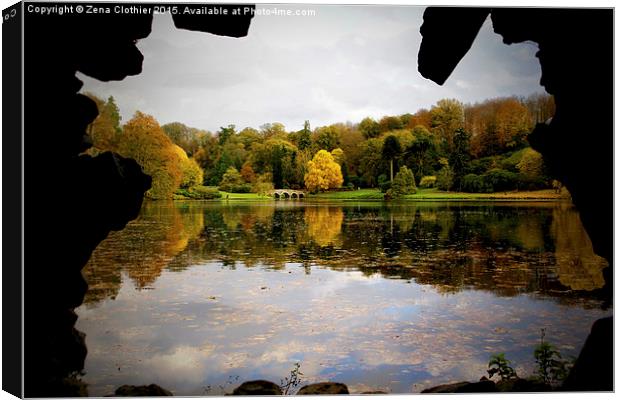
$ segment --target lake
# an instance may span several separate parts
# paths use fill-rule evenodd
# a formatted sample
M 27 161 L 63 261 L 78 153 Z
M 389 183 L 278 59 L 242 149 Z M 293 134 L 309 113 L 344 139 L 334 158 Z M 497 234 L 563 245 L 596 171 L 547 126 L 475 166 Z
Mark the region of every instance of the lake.
M 278 201 L 261 203 L 225 202 L 145 202 L 140 217 L 102 242 L 83 271 L 90 286 L 83 305 L 76 310 L 79 317 L 76 327 L 86 334 L 87 354 L 84 378 L 91 396 L 109 395 L 120 385 L 156 383 L 178 395 L 219 395 L 230 392 L 244 380 L 267 379 L 279 384 L 298 363 L 305 384 L 328 380 L 346 383 L 352 393 L 375 390 L 396 393 L 418 392 L 433 385 L 462 380 L 477 380 L 486 373 L 489 357 L 503 351 L 521 377 L 534 373 L 533 351 L 544 327 L 547 339 L 565 356 L 577 356 L 594 320 L 612 314 L 591 291 L 603 286 L 604 260 L 594 254 L 573 205 L 565 202 L 459 202 L 415 202 L 402 203 Z

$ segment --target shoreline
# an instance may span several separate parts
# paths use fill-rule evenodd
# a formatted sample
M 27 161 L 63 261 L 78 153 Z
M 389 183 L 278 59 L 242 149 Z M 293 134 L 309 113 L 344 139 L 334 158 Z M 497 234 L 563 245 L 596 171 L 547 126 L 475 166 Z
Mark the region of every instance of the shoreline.
M 308 194 L 304 199 L 276 199 L 270 196 L 263 196 L 253 193 L 233 193 L 221 192 L 222 198 L 205 200 L 183 199 L 174 199 L 178 201 L 232 202 L 285 202 L 289 203 L 302 202 L 315 202 L 319 203 L 328 201 L 349 202 L 353 201 L 362 202 L 379 202 L 388 204 L 392 203 L 397 204 L 423 202 L 539 202 L 571 202 L 571 198 L 566 191 L 559 194 L 551 190 L 526 191 L 512 192 L 480 193 L 448 192 L 443 192 L 436 189 L 423 189 L 414 194 L 404 196 L 400 198 L 389 200 L 384 200 L 383 193 L 376 189 L 361 189 L 351 191 L 329 192 L 314 194 Z

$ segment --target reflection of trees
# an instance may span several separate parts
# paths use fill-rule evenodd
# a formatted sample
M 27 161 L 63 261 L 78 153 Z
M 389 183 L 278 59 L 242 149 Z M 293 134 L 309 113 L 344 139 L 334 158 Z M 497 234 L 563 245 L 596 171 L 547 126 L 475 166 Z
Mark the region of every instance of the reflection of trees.
M 93 253 L 83 272 L 90 287 L 85 299 L 85 303 L 100 300 L 107 297 L 115 297 L 120 287 L 121 279 L 121 271 L 125 271 L 132 280 L 137 288 L 145 288 L 153 284 L 174 257 L 184 250 L 190 240 L 198 235 L 204 224 L 202 214 L 193 210 L 191 204 L 178 202 L 145 202 L 140 217 L 127 225 L 123 231 L 111 233 L 108 239 L 102 242 Z
M 593 252 L 591 242 L 581 223 L 580 219 L 576 211 L 557 208 L 553 210 L 553 217 L 550 229 L 555 243 L 555 250 L 557 272 L 559 281 L 564 285 L 574 290 L 591 290 L 601 288 L 604 284 L 602 269 L 608 264 L 602 257 L 596 256 Z
M 599 259 L 594 255 L 574 209 L 550 205 L 492 205 L 416 203 L 412 204 L 338 206 L 306 205 L 287 206 L 260 204 L 221 205 L 217 203 L 189 202 L 172 206 L 150 203 L 143 210 L 142 216 L 124 231 L 114 235 L 97 249 L 86 271 L 89 282 L 94 282 L 94 298 L 112 295 L 118 290 L 121 269 L 125 270 L 139 288 L 152 284 L 164 268 L 179 270 L 206 260 L 218 260 L 228 268 L 260 265 L 280 269 L 288 262 L 302 263 L 308 272 L 311 264 L 327 266 L 333 269 L 357 269 L 368 275 L 379 273 L 385 277 L 414 280 L 418 283 L 431 285 L 443 292 L 453 292 L 471 288 L 508 296 L 529 292 L 558 297 L 569 289 L 590 290 L 602 286 Z
M 342 207 L 334 207 L 321 206 L 317 207 L 305 207 L 304 219 L 307 226 L 307 232 L 310 238 L 316 242 L 320 246 L 337 245 L 341 243 L 337 240 L 340 233 L 344 216 Z

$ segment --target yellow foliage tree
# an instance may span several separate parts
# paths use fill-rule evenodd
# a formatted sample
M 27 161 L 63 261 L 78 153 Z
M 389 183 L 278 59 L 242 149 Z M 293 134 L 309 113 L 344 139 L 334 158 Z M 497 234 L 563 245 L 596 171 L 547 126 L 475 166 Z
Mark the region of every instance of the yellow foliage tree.
M 203 181 L 203 172 L 202 170 L 194 158 L 189 158 L 187 154 L 184 149 L 177 145 L 173 145 L 174 149 L 178 156 L 180 160 L 180 165 L 182 180 L 181 178 L 180 188 L 189 188 L 193 187 L 197 185 L 201 185 Z
M 178 189 L 182 180 L 181 159 L 177 147 L 164 132 L 156 120 L 151 116 L 138 111 L 131 120 L 124 125 L 122 135 L 118 147 L 118 152 L 125 157 L 132 158 L 141 166 L 145 173 L 152 177 L 152 188 L 146 193 L 147 197 L 158 199 L 172 198 L 174 191 Z
M 341 186 L 343 182 L 343 178 L 340 165 L 336 162 L 331 154 L 325 150 L 319 150 L 314 156 L 312 160 L 308 162 L 308 171 L 305 175 L 304 180 L 306 188 L 312 192 L 316 192 Z

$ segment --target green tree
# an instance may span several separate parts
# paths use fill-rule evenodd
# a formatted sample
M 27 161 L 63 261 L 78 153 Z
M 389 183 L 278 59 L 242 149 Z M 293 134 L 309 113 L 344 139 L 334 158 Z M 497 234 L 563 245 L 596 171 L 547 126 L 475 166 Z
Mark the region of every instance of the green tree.
M 260 126 L 261 135 L 263 136 L 263 139 L 268 139 L 273 138 L 282 139 L 286 137 L 286 130 L 284 124 L 277 122 L 272 123 L 267 123 Z
M 233 137 L 236 133 L 234 124 L 229 124 L 228 127 L 220 127 L 220 129 L 218 132 L 218 141 L 220 145 L 224 145 L 228 140 L 229 138 Z
M 194 158 L 204 171 L 204 183 L 208 185 L 217 185 L 221 179 L 221 177 L 225 171 L 225 168 L 222 172 L 222 175 L 218 175 L 216 169 L 222 154 L 222 149 L 217 138 L 211 135 L 208 135 L 202 140 L 199 148 L 194 155 Z
M 237 134 L 239 142 L 243 144 L 245 150 L 248 152 L 253 144 L 262 140 L 260 133 L 255 129 L 250 127 L 246 127 Z
M 517 165 L 517 168 L 521 174 L 530 179 L 534 179 L 539 178 L 543 175 L 543 171 L 544 167 L 542 155 L 531 148 L 528 148 L 524 150 L 522 157 L 520 161 Z
M 436 185 L 440 190 L 447 191 L 451 189 L 453 185 L 454 173 L 452 169 L 448 163 L 447 159 L 444 158 L 439 160 L 442 165 L 442 167 L 437 176 Z
M 386 137 L 384 141 L 382 151 L 382 155 L 383 159 L 389 162 L 390 168 L 390 182 L 393 182 L 393 163 L 395 158 L 399 157 L 402 152 L 402 149 L 399 140 L 395 136 L 391 135 Z
M 272 179 L 271 173 L 266 173 L 258 176 L 252 186 L 252 192 L 259 194 L 264 196 L 270 194 L 274 190 L 274 186 L 272 182 L 273 178 Z
M 419 181 L 424 176 L 431 176 L 434 172 L 434 165 L 436 164 L 438 156 L 435 142 L 430 132 L 424 127 L 419 125 L 414 128 L 413 133 L 414 139 L 412 143 L 408 146 L 404 152 L 405 158 L 408 164 L 413 166 L 414 174 Z
M 311 134 L 310 123 L 307 119 L 304 123 L 304 126 L 302 130 L 298 132 L 297 143 L 296 142 L 298 149 L 302 150 L 306 149 L 310 147 L 312 143 Z
M 391 193 L 393 197 L 397 197 L 401 196 L 415 193 L 417 188 L 416 187 L 414 176 L 411 170 L 406 167 L 407 166 L 402 166 L 394 179 L 392 183 L 391 189 Z
M 375 187 L 377 183 L 377 176 L 380 174 L 384 164 L 382 156 L 383 141 L 378 138 L 373 138 L 362 142 L 358 145 L 360 154 L 358 169 L 358 174 L 362 179 L 363 183 L 370 187 Z
M 467 173 L 467 166 L 471 158 L 469 141 L 470 143 L 470 135 L 462 129 L 460 127 L 455 133 L 453 142 L 454 146 L 449 158 L 449 163 L 452 169 L 454 175 L 453 178 L 453 186 L 460 192 L 462 188 L 462 179 Z
M 219 190 L 227 192 L 233 192 L 235 187 L 241 185 L 245 183 L 243 178 L 237 169 L 233 167 L 229 167 L 224 174 L 221 181 L 219 185 Z
M 363 134 L 366 139 L 374 138 L 380 135 L 379 125 L 373 118 L 367 117 L 360 122 L 358 126 L 359 131 Z
M 314 147 L 317 151 L 321 149 L 331 151 L 336 148 L 340 146 L 340 135 L 341 127 L 336 125 L 332 125 L 328 126 L 322 127 L 316 129 L 313 135 L 313 143 Z

